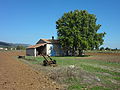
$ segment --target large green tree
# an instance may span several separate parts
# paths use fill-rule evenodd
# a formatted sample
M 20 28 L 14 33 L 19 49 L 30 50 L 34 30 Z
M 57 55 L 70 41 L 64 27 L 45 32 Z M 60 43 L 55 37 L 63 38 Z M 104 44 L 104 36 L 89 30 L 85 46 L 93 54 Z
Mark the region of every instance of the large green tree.
M 94 14 L 90 14 L 85 10 L 74 10 L 76 11 L 71 11 L 67 13 L 64 13 L 64 14 L 61 18 L 56 21 L 56 25 L 58 38 L 60 41 L 60 43 L 62 47 L 66 52 L 71 51 L 72 51 L 72 55 L 75 55 L 76 50 L 78 53 L 79 51 L 79 55 L 81 55 L 83 50 L 90 49 L 96 49 L 101 45 L 102 45 L 104 40 L 103 39 L 103 38 L 105 34 L 105 32 L 103 33 L 98 33 L 98 29 L 99 30 L 101 26 L 100 24 L 96 24 L 97 19 L 95 15 Z

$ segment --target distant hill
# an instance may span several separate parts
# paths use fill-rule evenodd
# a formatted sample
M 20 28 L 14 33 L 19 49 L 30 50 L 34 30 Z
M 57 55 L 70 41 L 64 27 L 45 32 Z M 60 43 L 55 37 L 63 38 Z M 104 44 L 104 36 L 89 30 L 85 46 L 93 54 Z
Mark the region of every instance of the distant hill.
M 11 43 L 0 41 L 0 47 L 15 47 L 19 45 L 21 46 L 25 46 L 26 47 L 30 45 L 28 44 L 23 44 L 15 43 Z
M 11 46 L 9 43 L 0 41 L 0 46 Z

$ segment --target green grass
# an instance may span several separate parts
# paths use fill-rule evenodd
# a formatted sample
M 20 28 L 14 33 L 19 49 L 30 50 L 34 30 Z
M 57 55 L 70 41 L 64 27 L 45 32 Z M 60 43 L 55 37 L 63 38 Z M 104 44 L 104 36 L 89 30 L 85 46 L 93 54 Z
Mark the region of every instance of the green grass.
M 102 86 L 95 86 L 90 89 L 92 90 L 112 90 L 110 88 L 106 88 Z
M 86 72 L 89 72 L 91 74 L 95 75 L 95 76 L 100 78 L 100 82 L 98 82 L 104 86 L 90 85 L 87 83 L 85 83 L 81 82 L 81 79 L 77 77 L 76 79 L 76 77 L 72 78 L 71 77 L 65 78 L 67 79 L 63 82 L 66 83 L 70 86 L 68 86 L 68 90 L 88 90 L 86 89 L 91 90 L 117 90 L 119 88 L 120 84 L 120 63 L 111 62 L 96 60 L 91 60 L 85 59 L 81 59 L 78 57 L 52 57 L 52 59 L 56 60 L 59 67 L 65 67 L 71 65 L 75 65 L 75 66 L 80 68 Z M 35 57 L 37 58 L 31 57 L 27 57 L 25 58 L 33 64 L 38 64 L 43 63 L 41 62 L 45 59 L 42 57 Z M 89 86 L 93 86 L 89 88 L 90 89 L 86 88 Z M 117 83 L 115 83 L 111 81 L 115 81 Z M 117 65 L 117 69 L 116 67 Z
M 85 70 L 92 72 L 99 72 L 104 73 L 108 73 L 112 75 L 120 76 L 120 73 L 118 72 L 113 71 L 112 73 L 110 70 L 109 70 L 98 67 L 93 67 L 95 66 L 81 64 L 80 67 L 81 67 Z
M 74 84 L 70 86 L 69 85 L 68 90 L 79 90 L 84 89 L 84 85 Z
M 43 59 L 42 57 L 35 57 L 31 56 L 27 56 L 24 58 L 33 64 L 38 64 L 42 63 Z
M 88 86 L 85 84 L 81 84 L 79 80 L 80 79 L 73 77 L 75 78 L 70 78 L 66 79 L 66 81 L 64 82 L 71 84 L 68 88 L 68 90 L 79 90 L 84 89 Z

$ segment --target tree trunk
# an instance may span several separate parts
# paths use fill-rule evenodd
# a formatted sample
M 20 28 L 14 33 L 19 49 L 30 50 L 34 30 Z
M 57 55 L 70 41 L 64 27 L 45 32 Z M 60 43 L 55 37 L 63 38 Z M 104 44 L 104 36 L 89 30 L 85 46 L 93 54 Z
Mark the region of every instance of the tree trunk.
M 79 49 L 79 56 L 82 56 L 83 54 L 83 50 Z
M 75 56 L 75 48 L 73 46 L 72 52 L 72 56 Z
M 68 49 L 66 52 L 66 56 L 68 56 Z

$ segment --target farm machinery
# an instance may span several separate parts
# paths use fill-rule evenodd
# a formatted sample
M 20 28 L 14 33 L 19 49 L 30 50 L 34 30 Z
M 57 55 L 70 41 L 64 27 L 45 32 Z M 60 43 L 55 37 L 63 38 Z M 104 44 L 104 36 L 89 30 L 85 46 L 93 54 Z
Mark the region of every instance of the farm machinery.
M 52 66 L 56 66 L 56 60 L 53 60 L 48 54 L 46 58 L 43 54 L 42 56 L 44 57 L 43 64 L 43 66 L 50 66 L 48 65 Z M 49 59 L 48 60 L 48 58 L 49 58 Z

